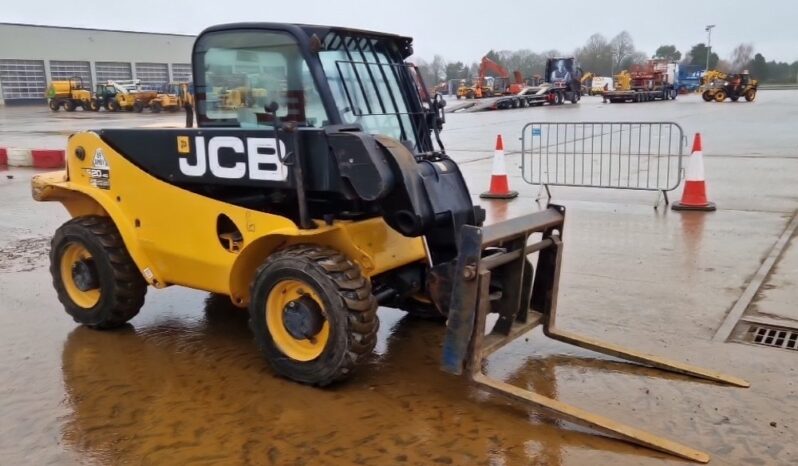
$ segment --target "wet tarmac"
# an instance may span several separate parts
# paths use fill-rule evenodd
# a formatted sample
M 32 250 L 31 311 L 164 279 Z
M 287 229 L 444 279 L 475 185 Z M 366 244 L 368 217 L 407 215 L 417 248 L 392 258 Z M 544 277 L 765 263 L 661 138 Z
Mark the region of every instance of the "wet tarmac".
M 104 333 L 76 326 L 57 303 L 48 271 L 49 236 L 68 216 L 59 205 L 32 202 L 28 186 L 32 170 L 12 169 L 0 174 L 0 445 L 0 464 L 345 464 L 634 465 L 685 464 L 680 460 L 600 436 L 584 429 L 488 395 L 437 369 L 443 334 L 440 324 L 410 319 L 403 312 L 382 307 L 379 342 L 374 354 L 350 381 L 327 389 L 305 387 L 274 376 L 258 353 L 247 328 L 246 315 L 219 298 L 188 289 L 149 290 L 144 310 L 125 328 Z M 653 208 L 654 194 L 554 188 L 555 199 L 568 207 L 559 318 L 564 328 L 654 353 L 724 371 L 751 380 L 751 389 L 729 388 L 632 365 L 548 340 L 536 331 L 510 345 L 487 361 L 489 375 L 710 452 L 716 465 L 789 465 L 798 461 L 797 352 L 711 340 L 714 333 L 798 207 L 798 137 L 782 127 L 795 114 L 798 92 L 763 91 L 754 105 L 694 104 L 690 101 L 605 106 L 585 100 L 578 109 L 531 109 L 447 117 L 446 143 L 463 163 L 463 169 L 474 194 L 487 187 L 493 139 L 500 129 L 513 151 L 511 135 L 533 118 L 587 119 L 659 119 L 679 121 L 688 131 L 704 131 L 709 193 L 720 209 L 712 214 L 680 213 Z M 519 155 L 509 155 L 511 184 L 523 194 L 516 202 L 486 202 L 492 222 L 542 207 L 534 199 L 538 187 L 524 185 L 513 166 Z M 8 134 L 23 135 L 25 130 L 8 122 L 36 120 L 4 117 L 0 109 L 0 147 Z M 798 292 L 780 277 L 778 301 L 798 303 Z M 123 115 L 115 124 L 152 124 L 151 115 Z M 69 124 L 70 129 L 103 125 L 101 119 Z M 180 116 L 158 116 L 158 123 L 175 124 Z M 46 123 L 45 133 L 59 126 L 58 121 Z M 786 260 L 779 277 L 790 276 Z

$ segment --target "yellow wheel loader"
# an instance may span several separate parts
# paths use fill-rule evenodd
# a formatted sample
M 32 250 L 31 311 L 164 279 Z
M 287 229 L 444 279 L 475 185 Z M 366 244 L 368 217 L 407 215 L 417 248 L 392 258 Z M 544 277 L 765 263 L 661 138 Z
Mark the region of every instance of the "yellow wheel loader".
M 412 38 L 337 27 L 263 23 L 214 26 L 199 34 L 192 53 L 197 110 L 188 107 L 186 129 L 110 129 L 80 132 L 69 138 L 66 170 L 38 175 L 31 181 L 35 200 L 62 202 L 73 218 L 55 231 L 50 255 L 52 275 L 58 298 L 74 321 L 98 329 L 114 328 L 137 315 L 149 289 L 178 285 L 229 296 L 234 305 L 248 309 L 251 329 L 259 350 L 276 373 L 297 382 L 325 386 L 348 377 L 375 346 L 378 327 L 377 305 L 400 308 L 416 314 L 437 313 L 446 320 L 441 367 L 487 390 L 623 440 L 697 461 L 708 461 L 704 453 L 483 375 L 483 359 L 540 324 L 548 337 L 647 365 L 728 384 L 747 386 L 745 381 L 572 334 L 556 327 L 555 322 L 566 210 L 560 206 L 485 226 L 485 211 L 474 205 L 458 165 L 447 154 L 438 136 L 444 124 L 444 100 L 422 96 L 419 72 L 404 61 L 413 53 Z M 246 99 L 232 109 L 221 95 L 244 69 L 253 89 L 265 89 L 270 101 L 265 105 Z M 487 326 L 488 314 L 495 314 L 495 325 Z

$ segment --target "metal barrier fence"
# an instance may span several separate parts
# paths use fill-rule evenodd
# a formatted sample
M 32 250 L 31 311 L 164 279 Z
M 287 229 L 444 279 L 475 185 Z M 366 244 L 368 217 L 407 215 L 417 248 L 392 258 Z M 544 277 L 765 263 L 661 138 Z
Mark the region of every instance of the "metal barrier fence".
M 555 122 L 545 123 L 533 122 L 525 125 L 521 135 L 522 148 L 521 167 L 524 180 L 528 183 L 541 185 L 551 198 L 549 186 L 564 186 L 658 191 L 668 204 L 667 192 L 677 188 L 682 176 L 682 159 L 687 143 L 683 130 L 676 122 Z

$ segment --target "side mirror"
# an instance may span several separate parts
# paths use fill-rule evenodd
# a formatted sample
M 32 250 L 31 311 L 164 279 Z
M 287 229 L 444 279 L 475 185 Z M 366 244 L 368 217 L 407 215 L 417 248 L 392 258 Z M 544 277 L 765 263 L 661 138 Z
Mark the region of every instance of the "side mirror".
M 272 101 L 272 102 L 265 106 L 264 109 L 267 113 L 275 114 L 279 108 L 279 104 L 275 101 Z
M 442 94 L 438 93 L 436 93 L 434 99 L 435 104 L 440 108 L 444 108 L 447 104 L 446 100 L 443 98 Z

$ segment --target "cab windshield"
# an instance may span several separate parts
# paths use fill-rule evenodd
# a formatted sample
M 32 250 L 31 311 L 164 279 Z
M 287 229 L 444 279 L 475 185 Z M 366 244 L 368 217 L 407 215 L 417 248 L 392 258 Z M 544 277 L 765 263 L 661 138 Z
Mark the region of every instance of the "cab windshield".
M 293 121 L 303 126 L 320 127 L 329 122 L 317 89 L 312 79 L 307 65 L 294 38 L 286 33 L 257 30 L 247 31 L 221 31 L 205 35 L 199 40 L 195 49 L 195 61 L 202 72 L 196 85 L 198 94 L 204 93 L 205 99 L 198 101 L 198 116 L 205 124 L 226 126 L 253 127 L 273 124 L 275 114 L 280 121 Z M 277 109 L 273 115 L 264 108 L 277 103 Z
M 403 92 L 405 82 L 411 78 L 407 65 L 400 60 L 389 58 L 397 54 L 389 49 L 386 41 L 375 38 L 344 35 L 332 32 L 325 37 L 323 50 L 318 53 L 337 108 L 343 123 L 360 125 L 365 132 L 386 135 L 404 142 L 410 147 L 418 148 L 419 136 L 416 132 L 420 122 L 413 120 L 422 116 L 411 109 L 420 107 L 420 102 L 411 102 L 411 98 L 418 100 L 417 94 Z

